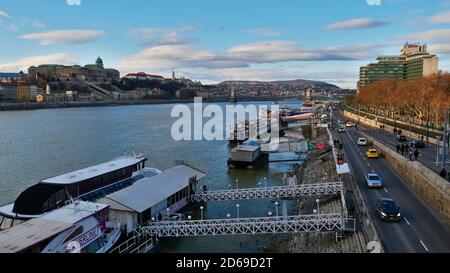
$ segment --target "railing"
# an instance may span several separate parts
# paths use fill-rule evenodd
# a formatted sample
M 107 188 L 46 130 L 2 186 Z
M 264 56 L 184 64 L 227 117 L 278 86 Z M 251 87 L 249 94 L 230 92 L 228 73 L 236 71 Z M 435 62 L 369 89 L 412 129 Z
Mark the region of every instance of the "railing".
M 290 186 L 266 187 L 241 189 L 227 190 L 214 191 L 193 195 L 191 197 L 191 202 L 214 202 L 234 200 L 249 200 L 258 199 L 281 198 L 289 198 L 301 196 L 309 196 L 326 195 L 339 194 L 343 189 L 343 182 L 338 182 L 336 183 L 306 184 L 302 185 Z
M 313 232 L 325 232 L 344 231 L 344 220 L 341 214 L 325 214 L 321 215 L 311 215 L 289 216 L 254 218 L 206 220 L 172 222 L 168 221 L 162 222 L 155 222 L 141 228 L 151 236 L 164 237 L 178 237 L 201 236 L 240 235 L 238 234 L 271 234 L 290 233 Z

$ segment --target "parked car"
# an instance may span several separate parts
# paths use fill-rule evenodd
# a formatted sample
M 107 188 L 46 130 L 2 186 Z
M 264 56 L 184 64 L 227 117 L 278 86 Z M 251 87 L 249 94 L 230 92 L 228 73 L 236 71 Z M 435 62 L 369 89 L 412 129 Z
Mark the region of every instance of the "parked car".
M 366 179 L 367 187 L 372 188 L 381 188 L 383 187 L 383 183 L 379 176 L 377 174 L 373 173 L 369 173 L 366 177 Z
M 394 200 L 387 198 L 381 198 L 377 203 L 376 207 L 377 209 L 377 213 L 380 219 L 386 221 L 392 221 L 397 222 L 401 220 L 401 215 L 400 208 L 399 208 Z
M 367 158 L 379 158 L 379 153 L 377 149 L 368 149 L 366 153 Z
M 396 135 L 395 140 L 397 142 L 406 142 L 407 140 L 406 136 L 402 135 Z
M 341 127 L 338 128 L 338 133 L 344 133 L 345 132 L 345 128 Z
M 420 140 L 415 140 L 410 142 L 410 147 L 417 148 L 421 148 L 421 149 L 426 147 L 426 146 L 425 142 L 424 142 Z
M 357 143 L 358 146 L 367 146 L 367 140 L 364 138 L 358 138 Z

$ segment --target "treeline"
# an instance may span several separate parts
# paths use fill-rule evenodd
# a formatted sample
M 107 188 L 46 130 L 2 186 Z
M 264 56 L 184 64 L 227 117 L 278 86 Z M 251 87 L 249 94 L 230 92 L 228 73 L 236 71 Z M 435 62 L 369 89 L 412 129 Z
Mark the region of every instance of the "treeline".
M 436 124 L 444 122 L 444 110 L 450 106 L 450 73 L 439 73 L 439 74 L 410 81 L 404 81 L 392 79 L 387 79 L 375 82 L 360 90 L 359 94 L 347 96 L 345 100 L 349 103 L 355 103 L 361 105 L 369 111 L 392 118 L 400 115 L 414 117 L 424 122 L 428 121 Z

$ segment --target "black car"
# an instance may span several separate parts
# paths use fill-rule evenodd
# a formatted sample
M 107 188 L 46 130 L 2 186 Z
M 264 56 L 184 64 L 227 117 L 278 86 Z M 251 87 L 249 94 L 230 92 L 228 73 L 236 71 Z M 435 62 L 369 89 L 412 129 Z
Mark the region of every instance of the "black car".
M 425 142 L 424 142 L 420 140 L 413 140 L 415 141 L 411 141 L 410 146 L 414 148 L 421 148 L 421 149 L 426 147 L 426 146 Z
M 406 142 L 407 140 L 406 136 L 402 135 L 396 135 L 395 140 L 395 141 L 400 142 Z
M 401 215 L 400 208 L 399 208 L 394 200 L 387 198 L 381 198 L 377 203 L 377 213 L 380 219 L 386 221 L 392 221 L 397 222 L 401 220 Z

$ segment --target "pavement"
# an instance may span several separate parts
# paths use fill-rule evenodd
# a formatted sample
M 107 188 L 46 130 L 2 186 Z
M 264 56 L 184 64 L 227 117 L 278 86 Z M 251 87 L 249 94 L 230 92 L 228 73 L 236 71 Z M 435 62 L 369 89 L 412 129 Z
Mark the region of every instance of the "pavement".
M 360 147 L 356 145 L 356 141 L 359 137 L 363 137 L 358 129 L 351 129 L 338 135 L 343 144 L 343 149 L 351 169 L 351 175 L 354 176 L 368 207 L 368 212 L 383 245 L 384 250 L 389 253 L 450 253 L 450 229 L 448 223 L 442 220 L 440 216 L 419 197 L 412 187 L 389 166 L 385 159 L 367 159 L 364 152 L 370 147 Z M 401 208 L 402 216 L 402 220 L 398 223 L 390 223 L 381 221 L 376 214 L 376 201 L 383 197 L 393 198 Z M 366 188 L 365 177 L 370 172 L 376 172 L 384 182 L 384 188 L 379 190 Z M 336 119 L 332 122 L 336 125 Z

